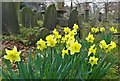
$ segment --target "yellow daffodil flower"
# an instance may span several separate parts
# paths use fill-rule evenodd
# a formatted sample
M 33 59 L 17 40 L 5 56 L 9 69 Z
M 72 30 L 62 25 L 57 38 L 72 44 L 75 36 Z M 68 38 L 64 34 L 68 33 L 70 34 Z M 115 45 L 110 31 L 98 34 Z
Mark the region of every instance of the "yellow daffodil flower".
M 106 53 L 110 52 L 112 49 L 116 48 L 116 43 L 112 41 L 111 42 L 111 43 L 107 45 L 107 48 L 105 49 Z
M 47 41 L 47 46 L 54 47 L 56 45 L 57 41 L 54 39 L 50 40 L 52 41 Z
M 112 49 L 116 48 L 116 43 L 112 41 L 111 40 L 110 44 L 107 45 L 105 41 L 106 40 L 102 40 L 101 42 L 100 40 L 100 46 L 99 44 L 100 48 L 103 48 L 106 52 L 107 53 L 111 51 Z
M 93 53 L 95 56 L 97 48 L 93 48 L 95 47 L 95 44 L 93 45 L 89 48 L 88 56 Z
M 70 36 L 69 35 L 65 35 L 65 41 L 67 41 L 68 40 Z
M 80 48 L 82 47 L 81 43 L 80 45 L 77 41 L 75 42 L 69 45 L 71 46 L 68 48 L 70 51 L 71 55 L 74 55 L 72 54 L 80 52 Z
M 4 55 L 4 58 L 8 60 L 10 60 L 11 64 L 12 63 L 15 61 L 20 61 L 21 60 L 20 57 L 21 50 L 19 53 L 17 50 L 16 46 L 14 46 L 13 50 L 9 50 L 5 49 L 7 55 Z
M 57 42 L 53 35 L 48 35 L 46 38 L 47 42 L 47 46 L 54 47 L 55 46 Z
M 73 37 L 69 37 L 68 41 L 75 41 L 75 38 Z
M 100 41 L 100 46 L 99 44 L 100 48 L 106 49 L 107 48 L 107 44 L 106 44 L 105 40 L 101 40 L 103 41 Z
M 49 41 L 55 38 L 54 37 L 53 35 L 48 35 L 46 38 L 47 41 Z
M 66 35 L 61 38 L 61 43 L 65 43 L 67 41 L 69 41 L 67 40 L 71 37 L 68 35 Z
M 93 66 L 95 64 L 97 64 L 98 58 L 94 58 L 96 57 L 94 56 L 89 58 L 89 62 L 87 63 L 89 63 Z
M 68 35 L 70 37 L 74 37 L 75 33 L 75 31 L 70 31 Z
M 91 32 L 94 33 L 95 33 L 95 28 L 93 28 L 95 27 L 91 28 Z
M 114 33 L 117 33 L 118 32 L 116 28 L 114 31 Z
M 95 33 L 98 33 L 99 32 L 99 28 L 97 28 L 99 27 L 95 28 Z
M 57 39 L 61 38 L 61 35 L 59 35 L 59 32 L 55 29 L 54 28 L 53 33 L 55 38 Z
M 64 50 L 63 48 L 62 53 L 62 57 L 63 59 L 66 53 L 68 56 L 68 50 Z
M 111 27 L 110 30 L 111 32 L 116 33 L 118 32 L 117 29 L 116 29 L 113 27 Z
M 111 26 L 110 31 L 114 32 L 114 29 L 116 28 L 112 27 Z
M 91 32 L 94 33 L 95 33 L 99 32 L 99 28 L 97 27 L 98 28 L 93 27 L 92 29 L 91 27 Z
M 112 49 L 115 48 L 117 47 L 115 46 L 117 46 L 115 42 L 111 41 L 111 43 L 110 44 Z
M 66 27 L 66 29 L 65 27 L 63 31 L 66 33 L 64 34 L 68 34 L 70 32 L 70 28 Z
M 67 48 L 71 45 L 70 44 L 74 43 L 75 39 L 74 37 L 70 37 L 66 42 L 66 46 Z
M 111 45 L 107 45 L 107 48 L 105 50 L 106 53 L 110 52 L 112 50 Z
M 72 31 L 72 33 L 73 31 L 75 36 L 77 34 L 77 30 L 73 29 Z
M 66 40 L 65 37 L 62 37 L 61 39 L 61 43 L 65 43 Z
M 103 28 L 102 26 L 100 29 L 100 32 L 104 32 L 105 30 L 104 26 Z
M 85 38 L 87 41 L 93 43 L 93 42 L 95 38 L 94 39 L 93 34 L 89 33 L 88 35 L 89 36 Z
M 74 24 L 73 28 L 76 30 L 80 27 L 76 24 Z
M 47 46 L 46 47 L 46 42 L 41 39 L 38 41 L 37 42 L 37 49 L 38 49 L 42 51 L 43 51 L 43 48 L 44 50 Z
M 53 34 L 59 33 L 58 32 L 55 28 L 53 31 Z

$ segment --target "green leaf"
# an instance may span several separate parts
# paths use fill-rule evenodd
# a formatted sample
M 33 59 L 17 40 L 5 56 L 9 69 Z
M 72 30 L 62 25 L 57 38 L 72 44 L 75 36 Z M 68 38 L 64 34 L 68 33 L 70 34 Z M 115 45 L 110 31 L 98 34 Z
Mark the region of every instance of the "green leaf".
M 27 75 L 31 78 L 29 79 L 34 79 L 34 77 L 33 73 L 34 75 L 31 64 L 32 62 L 32 48 L 30 48 L 30 52 L 28 58 L 27 68 L 28 72 L 29 75 Z
M 12 79 L 17 79 L 16 75 L 15 74 L 10 67 L 9 63 L 7 62 L 9 61 L 5 61 L 5 63 L 10 74 Z
M 8 77 L 3 71 L 1 67 L 0 70 L 0 74 L 4 79 L 8 79 Z
M 22 60 L 22 56 L 21 58 L 21 61 L 18 63 L 17 64 L 19 70 L 19 74 L 21 78 L 28 79 L 28 75 L 27 77 L 28 73 L 27 69 Z
M 37 57 L 36 55 L 37 59 L 36 57 L 35 67 L 35 71 L 36 75 L 35 75 L 37 80 L 39 78 L 40 78 L 38 73 L 40 73 L 41 65 L 40 56 L 37 54 L 36 53 Z

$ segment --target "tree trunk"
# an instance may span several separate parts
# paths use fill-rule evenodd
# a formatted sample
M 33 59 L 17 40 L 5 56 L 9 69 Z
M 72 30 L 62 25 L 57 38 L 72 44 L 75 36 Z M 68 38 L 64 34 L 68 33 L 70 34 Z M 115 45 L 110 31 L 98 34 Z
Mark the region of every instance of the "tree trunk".
M 89 22 L 89 3 L 87 2 L 85 2 L 85 22 Z
M 73 1 L 71 0 L 71 5 L 70 8 L 72 12 L 73 6 Z
M 108 9 L 108 3 L 105 3 L 105 21 L 107 21 Z

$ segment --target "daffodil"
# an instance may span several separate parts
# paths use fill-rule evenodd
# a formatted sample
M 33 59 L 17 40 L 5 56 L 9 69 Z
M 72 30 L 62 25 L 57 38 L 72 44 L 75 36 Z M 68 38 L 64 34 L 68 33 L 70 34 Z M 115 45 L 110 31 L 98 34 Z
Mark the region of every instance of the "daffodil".
M 64 50 L 63 48 L 62 53 L 62 57 L 63 59 L 66 53 L 68 56 L 68 50 Z
M 111 51 L 112 49 L 116 48 L 116 43 L 112 41 L 111 40 L 110 44 L 107 45 L 105 41 L 106 40 L 102 40 L 101 42 L 100 40 L 100 46 L 99 44 L 100 48 L 103 48 L 106 52 L 107 53 Z
M 53 31 L 53 34 L 59 33 L 58 32 L 55 28 Z
M 75 41 L 75 38 L 73 37 L 69 37 L 68 40 L 71 41 Z
M 94 54 L 95 56 L 97 48 L 93 48 L 95 47 L 95 44 L 93 45 L 89 48 L 88 57 L 90 54 Z
M 68 35 L 66 35 L 61 38 L 61 43 L 65 43 L 67 41 L 69 41 L 67 40 L 71 37 Z
M 53 33 L 55 38 L 57 39 L 61 38 L 61 35 L 59 35 L 59 32 L 55 29 L 54 28 Z
M 97 28 L 99 27 L 95 28 L 95 33 L 98 33 L 99 32 L 99 28 Z
M 116 28 L 112 27 L 111 26 L 110 31 L 114 32 L 114 29 Z
M 93 27 L 92 29 L 91 27 L 91 32 L 94 33 L 95 33 L 99 32 L 99 28 L 97 27 L 98 28 Z
M 66 35 L 62 37 L 61 42 L 65 43 L 69 38 L 71 36 L 68 35 Z
M 55 38 L 54 37 L 53 35 L 48 35 L 46 38 L 47 41 L 49 41 Z
M 112 41 L 111 42 L 111 43 L 107 45 L 107 48 L 105 49 L 106 53 L 110 52 L 112 49 L 116 48 L 116 43 Z
M 12 63 L 15 61 L 20 61 L 21 60 L 20 57 L 21 50 L 19 53 L 17 50 L 16 46 L 14 46 L 13 50 L 9 50 L 5 49 L 7 55 L 4 55 L 4 58 L 8 60 L 10 60 L 11 64 Z
M 78 30 L 74 29 L 71 31 L 74 32 L 74 35 L 78 34 L 77 33 L 77 31 Z
M 71 46 L 68 48 L 70 51 L 71 55 L 74 55 L 72 54 L 80 52 L 80 50 L 82 46 L 83 45 L 79 44 L 77 41 L 75 42 L 69 45 Z
M 89 58 L 89 62 L 87 63 L 89 63 L 93 66 L 95 64 L 97 64 L 98 58 L 94 58 L 96 57 L 94 56 Z
M 69 37 L 69 38 L 66 42 L 66 46 L 67 48 L 71 45 L 70 44 L 74 43 L 75 39 L 74 37 Z
M 74 24 L 73 28 L 76 30 L 80 27 L 76 24 Z
M 100 41 L 100 46 L 99 44 L 100 48 L 106 49 L 107 48 L 107 44 L 106 44 L 105 40 L 101 40 L 103 41 Z
M 46 38 L 47 42 L 47 46 L 54 47 L 55 46 L 57 42 L 53 35 L 48 35 Z
M 56 45 L 57 41 L 54 39 L 50 40 L 52 41 L 47 41 L 47 46 L 54 47 Z
M 114 31 L 114 33 L 117 33 L 118 32 L 116 28 Z
M 61 43 L 65 43 L 66 40 L 64 36 L 61 38 Z
M 70 31 L 68 35 L 70 37 L 74 37 L 75 33 L 75 31 Z
M 92 34 L 93 33 L 95 32 L 95 28 L 93 26 L 91 29 Z
M 104 32 L 105 30 L 104 26 L 103 28 L 102 26 L 100 29 L 100 32 Z
M 117 29 L 116 29 L 113 27 L 111 27 L 110 30 L 111 32 L 116 33 L 118 32 Z
M 115 42 L 111 41 L 112 42 L 108 45 L 111 45 L 112 50 L 114 48 L 116 48 L 116 46 L 117 46 Z
M 66 29 L 65 27 L 63 31 L 66 33 L 64 34 L 68 34 L 70 32 L 70 28 L 66 27 Z
M 85 38 L 87 41 L 93 43 L 93 42 L 95 38 L 94 39 L 93 34 L 89 33 L 88 35 L 89 36 Z
M 65 35 L 65 41 L 67 41 L 68 40 L 70 36 L 69 35 Z
M 46 42 L 41 39 L 38 41 L 37 42 L 37 49 L 38 49 L 42 51 L 43 51 L 43 48 L 44 50 L 47 46 L 46 47 Z

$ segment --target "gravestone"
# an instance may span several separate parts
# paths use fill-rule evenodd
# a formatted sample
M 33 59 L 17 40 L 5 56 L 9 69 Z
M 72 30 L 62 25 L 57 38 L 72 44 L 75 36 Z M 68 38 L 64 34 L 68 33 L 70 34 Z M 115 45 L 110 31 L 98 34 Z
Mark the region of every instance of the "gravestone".
M 22 26 L 27 27 L 33 27 L 33 21 L 32 23 L 33 19 L 33 14 L 34 14 L 31 9 L 27 7 L 23 7 L 23 9 L 21 11 L 21 17 L 22 21 L 21 19 L 22 23 Z
M 102 20 L 102 13 L 100 12 L 99 14 L 98 21 L 101 22 Z
M 62 18 L 57 18 L 57 24 L 63 27 L 67 27 L 68 25 L 68 19 L 65 17 L 60 17 Z
M 78 13 L 77 8 L 76 8 L 72 10 L 69 17 L 68 22 L 68 27 L 72 29 L 73 29 L 73 27 L 75 23 L 78 24 Z
M 89 22 L 89 10 L 85 10 L 85 22 Z
M 2 5 L 2 33 L 5 34 L 15 33 L 19 33 L 20 32 L 19 29 L 18 20 L 16 11 L 15 4 L 12 2 L 3 2 Z
M 45 11 L 43 25 L 43 27 L 45 27 L 52 30 L 56 27 L 57 19 L 57 11 L 55 5 L 56 4 L 52 4 L 48 5 L 48 6 Z

